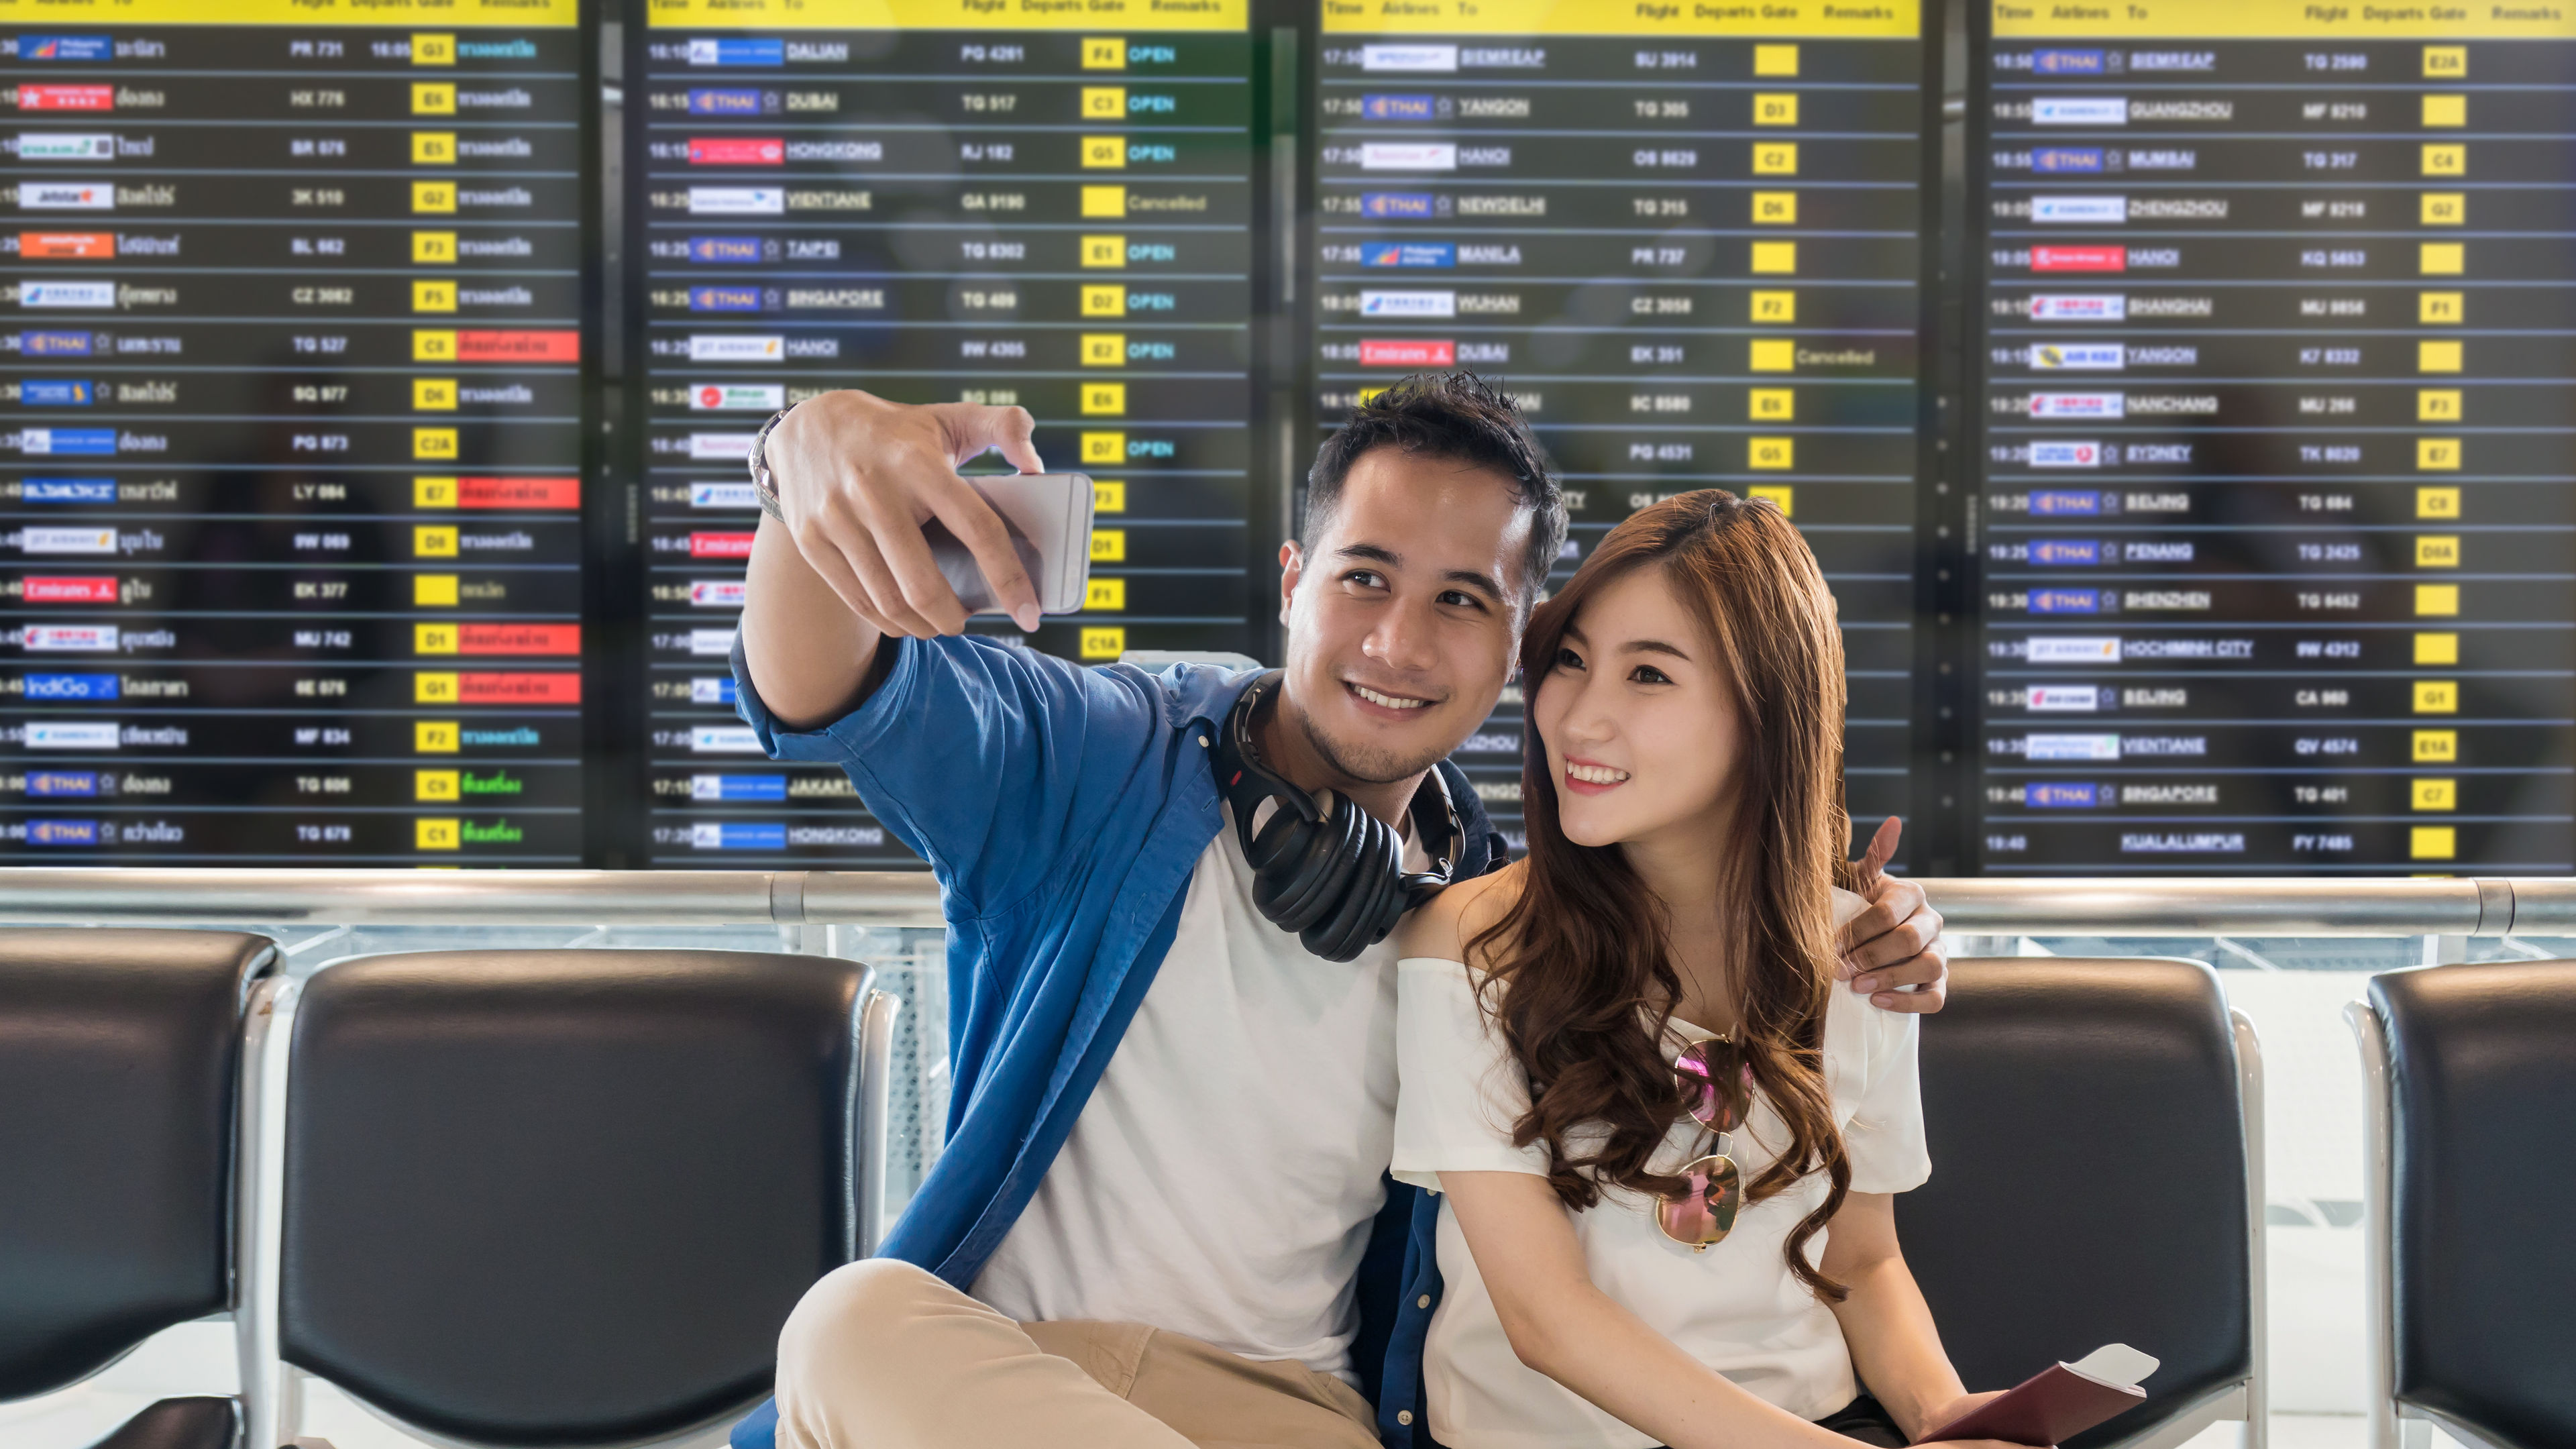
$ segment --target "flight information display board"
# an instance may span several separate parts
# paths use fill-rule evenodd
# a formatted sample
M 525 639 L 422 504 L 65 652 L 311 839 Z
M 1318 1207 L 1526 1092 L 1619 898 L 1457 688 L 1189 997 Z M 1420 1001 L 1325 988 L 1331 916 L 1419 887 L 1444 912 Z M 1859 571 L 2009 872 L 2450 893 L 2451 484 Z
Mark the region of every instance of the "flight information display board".
M 1618 7 L 1576 0 L 1482 0 L 1439 24 L 1380 0 L 1323 0 L 1312 185 L 1317 437 L 1338 426 L 1356 403 L 1405 373 L 1471 368 L 1514 394 L 1562 472 L 1574 525 L 1560 578 L 1617 522 L 1664 495 L 1711 486 L 1778 502 L 1810 540 L 1837 596 L 1850 664 L 1847 794 L 1856 820 L 1908 813 L 1914 664 L 1916 479 L 1927 457 L 1920 364 L 1931 152 L 1922 15 L 1914 0 Z M 1520 844 L 1521 704 L 1518 687 L 1457 757 L 1502 830 Z
M 9 654 L 0 681 L 0 858 L 12 863 L 579 864 L 583 850 L 583 272 L 597 250 L 584 225 L 595 57 L 573 0 L 51 0 L 0 7 L 0 103 L 16 115 L 3 155 L 16 222 L 0 243 L 13 322 L 0 335 L 0 400 L 17 418 L 0 431 L 0 603 Z
M 1998 1 L 1978 19 L 1970 213 L 1983 228 L 1977 343 L 1982 584 L 1982 868 L 1996 873 L 2566 871 L 2576 862 L 2569 728 L 2576 711 L 2576 155 L 2576 23 L 2561 6 L 2358 6 L 2279 0 L 2147 0 L 2083 7 Z
M 1029 646 L 1093 663 L 1136 649 L 1251 650 L 1251 345 L 1253 253 L 1252 50 L 1245 0 L 1115 0 L 1013 8 L 968 0 L 650 0 L 629 60 L 629 265 L 640 277 L 629 375 L 640 394 L 652 862 L 661 865 L 890 864 L 912 859 L 863 808 L 840 770 L 769 763 L 736 715 L 726 660 L 757 515 L 742 461 L 758 424 L 778 408 L 827 390 L 854 386 L 899 401 L 1017 403 L 1036 415 L 1036 446 L 1049 467 L 1093 476 L 1098 510 L 1087 609 L 1040 625 Z

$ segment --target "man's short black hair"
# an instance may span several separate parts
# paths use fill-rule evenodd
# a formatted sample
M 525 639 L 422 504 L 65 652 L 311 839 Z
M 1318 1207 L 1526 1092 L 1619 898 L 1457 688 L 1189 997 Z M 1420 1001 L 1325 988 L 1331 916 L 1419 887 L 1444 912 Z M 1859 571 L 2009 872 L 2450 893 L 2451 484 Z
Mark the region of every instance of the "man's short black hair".
M 1424 373 L 1405 378 L 1360 404 L 1348 422 L 1324 443 L 1309 474 L 1299 543 L 1308 550 L 1337 507 L 1350 468 L 1367 452 L 1388 447 L 1486 469 L 1511 480 L 1516 501 L 1532 512 L 1530 535 L 1519 586 L 1524 609 L 1538 598 L 1567 535 L 1568 519 L 1560 485 L 1518 407 L 1506 395 L 1469 371 Z

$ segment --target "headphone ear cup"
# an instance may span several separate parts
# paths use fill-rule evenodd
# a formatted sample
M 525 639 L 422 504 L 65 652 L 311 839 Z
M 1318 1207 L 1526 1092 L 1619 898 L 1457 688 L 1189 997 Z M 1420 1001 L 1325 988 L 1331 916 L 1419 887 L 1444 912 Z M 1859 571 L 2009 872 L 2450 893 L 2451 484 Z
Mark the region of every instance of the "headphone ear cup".
M 1253 869 L 1255 905 L 1268 920 L 1286 930 L 1298 933 L 1311 924 L 1331 898 L 1327 887 L 1338 857 L 1343 823 L 1331 816 L 1310 821 L 1283 805 L 1254 837 L 1246 856 Z
M 1349 961 L 1386 936 L 1401 914 L 1403 898 L 1400 889 L 1401 845 L 1393 829 L 1365 812 L 1354 809 L 1345 812 L 1354 818 L 1330 918 L 1301 933 L 1301 940 L 1313 954 L 1335 961 Z

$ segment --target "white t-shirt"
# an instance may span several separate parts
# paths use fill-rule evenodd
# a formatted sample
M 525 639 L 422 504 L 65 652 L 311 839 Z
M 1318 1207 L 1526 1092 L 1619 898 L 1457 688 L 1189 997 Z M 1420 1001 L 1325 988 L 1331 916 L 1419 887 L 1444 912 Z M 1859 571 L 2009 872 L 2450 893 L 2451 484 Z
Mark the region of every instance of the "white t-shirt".
M 1352 1284 L 1383 1196 L 1394 1128 L 1396 973 L 1392 938 L 1345 964 L 1321 959 L 1260 915 L 1231 816 L 1194 867 L 1174 942 L 1102 1076 L 1032 1200 L 973 1283 L 972 1296 L 1021 1322 L 1084 1319 L 1142 1323 L 1188 1335 L 1252 1360 L 1296 1360 L 1356 1385 L 1348 1351 L 1357 1326 Z M 1424 869 L 1419 847 L 1408 847 L 1406 869 Z
M 1819 1171 L 1772 1198 L 1744 1206 L 1729 1237 L 1700 1254 L 1661 1235 L 1646 1197 L 1613 1187 L 1594 1208 L 1571 1216 L 1593 1283 L 1692 1356 L 1768 1402 L 1813 1421 L 1844 1407 L 1859 1390 L 1836 1318 L 1787 1270 L 1782 1247 L 1794 1226 L 1823 1202 L 1829 1184 Z M 1477 1004 L 1466 967 L 1455 961 L 1408 957 L 1399 964 L 1398 1053 L 1402 1083 L 1392 1169 L 1396 1178 L 1437 1192 L 1441 1171 L 1546 1172 L 1545 1146 L 1513 1147 L 1509 1126 L 1529 1108 L 1528 1081 Z M 1446 1286 L 1425 1346 L 1425 1398 L 1433 1432 L 1453 1449 L 1640 1449 L 1656 1443 L 1516 1358 L 1449 1204 L 1443 1201 L 1437 1229 L 1437 1260 Z M 1852 991 L 1836 987 L 1825 1022 L 1823 1067 L 1857 1191 L 1889 1194 L 1919 1186 L 1929 1175 L 1917 1075 L 1917 1016 L 1877 1010 Z M 1758 1094 L 1744 1127 L 1734 1134 L 1737 1160 L 1749 1185 L 1787 1145 L 1786 1126 Z M 1712 1149 L 1705 1128 L 1685 1119 L 1668 1138 L 1653 1165 L 1665 1173 Z M 1667 1056 L 1711 1034 L 1675 1021 Z M 1859 909 L 1859 899 L 1836 892 L 1837 923 Z M 1809 1240 L 1810 1259 L 1821 1258 L 1827 1233 Z

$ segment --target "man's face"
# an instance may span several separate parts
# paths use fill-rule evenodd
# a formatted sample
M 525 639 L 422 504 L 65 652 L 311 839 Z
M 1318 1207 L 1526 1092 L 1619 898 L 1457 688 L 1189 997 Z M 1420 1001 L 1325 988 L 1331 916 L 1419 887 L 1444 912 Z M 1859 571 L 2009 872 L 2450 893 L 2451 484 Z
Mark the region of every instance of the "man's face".
M 1293 542 L 1282 546 L 1282 619 L 1288 625 L 1283 723 L 1300 730 L 1324 760 L 1353 781 L 1390 784 L 1418 774 L 1455 749 L 1488 717 L 1511 670 L 1520 624 L 1519 581 L 1532 515 L 1515 501 L 1511 480 L 1490 470 L 1389 447 L 1368 451 L 1351 467 L 1337 508 L 1306 551 Z

